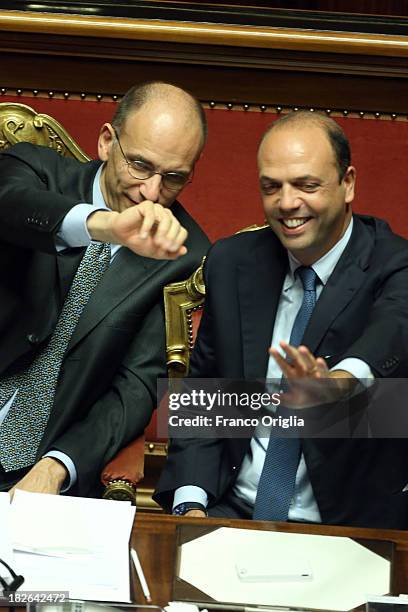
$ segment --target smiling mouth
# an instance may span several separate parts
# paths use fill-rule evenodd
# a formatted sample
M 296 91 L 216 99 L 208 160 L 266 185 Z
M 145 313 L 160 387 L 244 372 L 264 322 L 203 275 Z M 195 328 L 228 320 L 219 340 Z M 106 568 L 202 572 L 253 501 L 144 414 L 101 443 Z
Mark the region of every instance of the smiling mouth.
M 279 220 L 280 222 L 285 228 L 290 229 L 296 229 L 303 226 L 304 225 L 310 220 L 310 216 L 306 218 L 301 218 L 281 219 Z

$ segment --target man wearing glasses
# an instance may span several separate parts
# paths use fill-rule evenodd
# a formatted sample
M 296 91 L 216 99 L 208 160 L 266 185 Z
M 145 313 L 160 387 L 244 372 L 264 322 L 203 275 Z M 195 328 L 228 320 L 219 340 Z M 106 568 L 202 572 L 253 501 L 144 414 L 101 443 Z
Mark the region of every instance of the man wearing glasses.
M 93 494 L 101 468 L 128 442 L 142 433 L 148 423 L 156 401 L 156 378 L 165 374 L 165 345 L 162 296 L 164 284 L 186 278 L 199 264 L 209 245 L 207 237 L 176 199 L 189 181 L 206 140 L 206 123 L 203 108 L 188 92 L 169 84 L 154 82 L 133 87 L 124 97 L 111 123 L 103 124 L 98 141 L 99 161 L 84 163 L 62 158 L 52 150 L 25 143 L 18 144 L 0 155 L 0 242 L 3 253 L 0 265 L 1 306 L 0 321 L 0 490 L 21 489 L 48 493 Z

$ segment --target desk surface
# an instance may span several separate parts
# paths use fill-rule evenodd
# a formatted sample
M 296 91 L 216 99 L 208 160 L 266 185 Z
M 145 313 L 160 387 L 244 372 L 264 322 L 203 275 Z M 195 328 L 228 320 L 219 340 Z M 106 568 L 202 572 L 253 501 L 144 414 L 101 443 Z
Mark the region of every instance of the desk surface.
M 306 533 L 324 535 L 334 535 L 348 537 L 390 541 L 395 543 L 395 553 L 393 565 L 392 584 L 392 594 L 408 593 L 408 531 L 384 530 L 329 526 L 294 523 L 282 523 L 247 521 L 228 519 L 197 519 L 156 514 L 137 513 L 132 532 L 131 541 L 132 546 L 136 548 L 149 586 L 154 604 L 164 606 L 172 599 L 172 587 L 176 557 L 177 539 L 177 525 L 204 526 L 212 527 L 221 526 L 293 533 Z M 140 604 L 146 603 L 133 567 L 131 573 L 134 587 L 133 600 Z M 0 612 L 5 609 L 0 607 Z
M 156 514 L 137 513 L 133 528 L 131 542 L 137 550 L 151 593 L 154 604 L 164 606 L 172 599 L 172 586 L 176 554 L 176 527 L 181 524 L 192 525 L 225 526 L 241 528 L 297 533 L 307 533 L 323 535 L 333 535 L 357 538 L 367 538 L 373 540 L 387 540 L 395 543 L 395 554 L 393 566 L 392 585 L 392 593 L 408 593 L 408 532 L 393 530 L 383 530 L 290 523 L 281 523 L 248 521 L 228 519 L 197 519 Z M 132 567 L 132 576 L 135 587 L 134 598 L 137 603 L 146 603 Z

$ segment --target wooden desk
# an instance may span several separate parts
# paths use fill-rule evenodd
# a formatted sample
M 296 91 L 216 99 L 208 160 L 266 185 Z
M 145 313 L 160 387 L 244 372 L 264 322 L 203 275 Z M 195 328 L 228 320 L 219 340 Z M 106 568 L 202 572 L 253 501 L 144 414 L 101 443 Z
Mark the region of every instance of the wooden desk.
M 383 530 L 315 525 L 307 525 L 296 523 L 281 523 L 246 521 L 227 519 L 198 519 L 160 515 L 138 513 L 133 528 L 131 541 L 138 553 L 151 593 L 154 604 L 165 606 L 171 599 L 176 550 L 176 526 L 180 524 L 192 525 L 227 526 L 241 528 L 297 533 L 308 533 L 322 535 L 335 535 L 356 538 L 367 538 L 373 540 L 387 540 L 395 543 L 395 554 L 392 579 L 392 594 L 408 593 L 408 532 L 393 530 Z M 132 576 L 135 587 L 134 597 L 137 603 L 145 603 L 139 583 L 132 568 Z
M 318 525 L 308 525 L 297 523 L 280 523 L 247 521 L 227 519 L 197 519 L 171 516 L 159 514 L 138 513 L 132 530 L 131 545 L 136 548 L 149 586 L 154 604 L 164 606 L 172 599 L 172 586 L 176 554 L 176 527 L 181 524 L 190 525 L 227 526 L 239 528 L 256 529 L 294 533 L 306 533 L 322 535 L 335 535 L 356 538 L 367 538 L 373 540 L 387 540 L 395 543 L 395 553 L 392 580 L 392 594 L 408 593 L 408 531 L 366 529 L 343 527 L 333 527 Z M 134 586 L 133 598 L 136 603 L 143 604 L 145 600 L 133 567 L 131 567 L 132 582 Z M 0 608 L 0 612 L 5 612 L 6 608 Z

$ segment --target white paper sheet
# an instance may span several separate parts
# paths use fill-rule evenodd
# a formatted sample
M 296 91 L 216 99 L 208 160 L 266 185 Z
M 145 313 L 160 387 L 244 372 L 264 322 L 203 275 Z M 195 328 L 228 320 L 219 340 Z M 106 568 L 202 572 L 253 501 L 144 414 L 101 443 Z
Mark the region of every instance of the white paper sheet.
M 128 544 L 135 514 L 135 508 L 125 502 L 29 493 L 17 490 L 11 506 L 12 544 L 14 551 L 14 565 L 16 570 L 25 576 L 24 590 L 55 591 L 68 591 L 71 598 L 104 601 L 130 601 L 130 586 Z
M 390 562 L 349 538 L 302 534 L 281 533 L 229 528 L 221 528 L 182 545 L 179 576 L 217 601 L 243 604 L 285 606 L 323 610 L 350 610 L 364 603 L 368 593 L 380 595 L 388 593 L 390 584 Z M 280 565 L 286 568 L 284 579 L 279 580 L 277 574 L 268 581 L 263 580 L 250 582 L 240 579 L 238 572 L 243 556 L 248 560 L 249 567 L 269 564 L 271 572 Z M 300 580 L 297 574 L 299 565 L 309 567 L 311 575 L 308 580 Z M 275 560 L 269 563 L 271 557 Z

